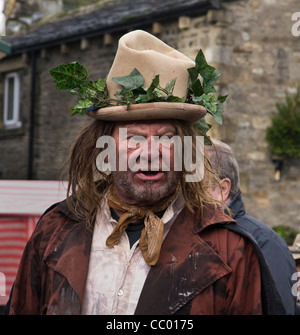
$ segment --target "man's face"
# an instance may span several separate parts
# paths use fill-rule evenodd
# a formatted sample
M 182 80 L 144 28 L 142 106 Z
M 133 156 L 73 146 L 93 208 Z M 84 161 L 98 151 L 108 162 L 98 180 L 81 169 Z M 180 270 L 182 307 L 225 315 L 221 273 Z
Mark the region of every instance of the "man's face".
M 120 162 L 123 164 L 122 168 L 112 172 L 116 192 L 121 200 L 129 204 L 148 207 L 158 202 L 162 199 L 173 194 L 178 184 L 178 172 L 174 172 L 174 146 L 167 140 L 177 134 L 174 125 L 169 121 L 163 120 L 161 121 L 140 121 L 132 123 L 121 123 L 117 124 L 113 132 L 113 137 L 116 143 L 117 160 L 117 168 Z M 166 136 L 165 141 L 161 138 L 158 146 L 153 135 L 157 139 Z

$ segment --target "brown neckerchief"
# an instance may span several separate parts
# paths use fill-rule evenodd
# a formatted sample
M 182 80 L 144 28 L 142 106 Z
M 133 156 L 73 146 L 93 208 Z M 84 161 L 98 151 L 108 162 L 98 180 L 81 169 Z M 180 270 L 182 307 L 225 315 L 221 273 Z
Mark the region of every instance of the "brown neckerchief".
M 164 226 L 164 222 L 155 214 L 167 208 L 175 199 L 178 193 L 178 188 L 176 191 L 170 198 L 149 209 L 139 207 L 126 204 L 120 200 L 111 187 L 108 193 L 108 202 L 109 206 L 116 210 L 120 210 L 125 213 L 120 218 L 117 224 L 106 241 L 106 245 L 109 247 L 116 245 L 122 236 L 125 230 L 131 222 L 133 222 L 138 219 L 144 219 L 145 226 L 141 233 L 139 244 L 144 259 L 150 266 L 155 265 L 159 257 L 162 242 Z

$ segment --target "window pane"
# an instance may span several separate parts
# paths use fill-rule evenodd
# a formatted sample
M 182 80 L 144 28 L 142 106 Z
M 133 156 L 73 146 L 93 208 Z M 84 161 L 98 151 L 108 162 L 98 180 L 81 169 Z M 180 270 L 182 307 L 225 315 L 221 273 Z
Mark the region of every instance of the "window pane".
M 19 110 L 20 106 L 20 78 L 18 73 L 14 72 L 12 73 L 8 73 L 5 78 L 5 82 L 4 89 L 5 89 L 4 96 L 4 106 L 3 115 L 4 127 L 11 129 L 21 127 L 22 124 L 20 120 Z
M 8 79 L 8 105 L 7 116 L 7 120 L 13 120 L 14 118 L 14 94 L 15 78 L 13 77 Z

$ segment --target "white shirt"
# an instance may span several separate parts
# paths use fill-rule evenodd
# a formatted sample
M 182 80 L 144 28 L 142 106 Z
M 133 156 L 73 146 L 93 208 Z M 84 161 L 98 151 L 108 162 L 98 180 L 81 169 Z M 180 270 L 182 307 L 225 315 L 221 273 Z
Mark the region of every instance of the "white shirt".
M 125 232 L 120 240 L 114 247 L 106 247 L 106 239 L 111 233 L 117 222 L 111 216 L 111 212 L 105 199 L 103 208 L 98 212 L 94 229 L 87 279 L 82 310 L 82 314 L 87 315 L 130 315 L 134 314 L 144 283 L 150 269 L 150 267 L 144 260 L 139 245 L 139 240 L 130 248 L 128 236 Z M 161 220 L 165 223 L 163 238 L 166 236 L 171 226 L 184 206 L 183 196 L 179 195 L 175 201 L 168 207 Z

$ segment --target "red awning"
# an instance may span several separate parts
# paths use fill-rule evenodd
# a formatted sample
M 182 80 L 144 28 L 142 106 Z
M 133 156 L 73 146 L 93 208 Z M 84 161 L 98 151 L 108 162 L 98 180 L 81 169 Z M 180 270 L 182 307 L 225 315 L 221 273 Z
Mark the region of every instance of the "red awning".
M 26 244 L 43 212 L 53 204 L 64 199 L 66 196 L 67 183 L 58 181 L 38 181 L 16 180 L 0 180 L 0 305 L 6 304 L 10 293 L 10 290 L 15 279 L 22 254 Z
M 66 197 L 67 183 L 62 181 L 44 181 L 22 180 L 0 180 L 0 215 L 6 214 L 9 215 L 34 215 L 39 216 L 50 206 L 54 203 L 62 200 Z

